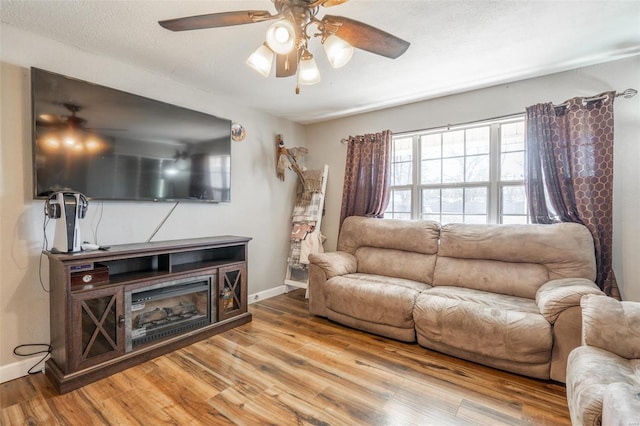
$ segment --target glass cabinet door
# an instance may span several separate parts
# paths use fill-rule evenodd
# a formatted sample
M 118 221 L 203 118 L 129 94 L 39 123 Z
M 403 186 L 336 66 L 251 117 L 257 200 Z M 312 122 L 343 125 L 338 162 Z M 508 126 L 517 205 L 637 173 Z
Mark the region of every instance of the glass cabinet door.
M 246 278 L 246 265 L 243 264 L 234 266 L 219 268 L 219 278 L 218 282 L 219 300 L 218 304 L 219 320 L 223 320 L 247 311 Z
M 123 295 L 121 287 L 80 293 L 72 295 L 72 322 L 71 326 L 73 335 L 70 361 L 72 370 L 81 369 L 120 355 L 124 352 L 124 328 L 123 305 Z

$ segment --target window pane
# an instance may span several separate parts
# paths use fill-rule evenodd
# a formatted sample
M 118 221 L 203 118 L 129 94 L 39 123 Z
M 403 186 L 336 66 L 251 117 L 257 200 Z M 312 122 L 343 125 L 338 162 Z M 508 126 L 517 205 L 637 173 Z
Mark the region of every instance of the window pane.
M 440 189 L 422 189 L 422 206 L 421 211 L 423 215 L 427 214 L 436 213 L 440 213 Z
M 421 136 L 421 154 L 423 159 L 433 159 L 441 157 L 441 133 L 436 134 Z
M 463 188 L 447 188 L 442 190 L 442 212 L 450 214 L 452 213 L 457 214 L 457 213 L 462 214 L 463 212 Z
M 460 156 L 464 155 L 464 139 L 465 131 L 460 129 L 459 131 L 447 132 L 442 134 L 443 140 L 442 157 L 449 157 Z
M 509 180 L 520 180 L 520 181 L 524 179 L 524 152 L 520 151 L 521 152 L 513 152 L 501 154 L 500 177 L 502 181 Z
M 464 218 L 464 223 L 473 224 L 486 224 L 487 222 L 487 216 L 485 215 L 465 215 Z
M 502 212 L 501 210 L 502 215 L 511 215 L 516 214 L 527 215 L 527 208 L 525 200 L 525 189 L 523 185 L 513 186 L 502 186 Z
M 399 186 L 408 185 L 412 184 L 413 180 L 412 178 L 413 174 L 412 168 L 413 164 L 412 162 L 401 162 L 399 163 L 393 163 L 393 175 L 392 186 Z
M 490 159 L 489 155 L 476 155 L 472 156 L 468 156 L 466 163 L 466 182 L 488 182 L 490 178 Z
M 459 157 L 455 158 L 448 158 L 442 160 L 442 173 L 443 177 L 442 179 L 444 183 L 460 183 L 464 182 L 464 157 Z
M 441 160 L 437 160 L 426 160 L 422 161 L 421 176 L 421 183 L 424 184 L 442 183 L 441 170 Z
M 524 150 L 524 121 L 520 121 L 515 123 L 510 123 L 501 125 L 501 152 L 520 151 Z
M 390 203 L 394 204 L 392 210 L 394 214 L 399 213 L 411 213 L 411 190 L 407 189 L 402 190 L 393 190 L 391 195 L 391 199 Z
M 392 215 L 387 218 L 390 218 L 404 220 L 411 220 L 411 213 L 393 213 Z
M 465 200 L 465 204 L 464 211 L 465 215 L 474 214 L 479 214 L 486 215 L 488 202 L 487 191 L 487 187 L 480 187 L 478 188 L 467 188 L 464 190 Z
M 483 127 L 472 129 L 468 129 L 466 132 L 466 149 L 465 151 L 466 155 L 481 154 L 488 154 L 490 151 L 490 128 L 490 126 Z
M 503 216 L 502 219 L 502 223 L 505 224 L 527 224 L 527 216 Z
M 412 138 L 401 138 L 393 140 L 393 150 L 394 151 L 393 160 L 394 162 L 407 161 L 412 161 L 413 157 L 413 143 Z
M 441 220 L 440 215 L 422 215 L 422 219 L 425 220 L 431 220 L 439 222 L 441 222 Z
M 441 224 L 454 223 L 463 223 L 463 216 L 461 215 L 442 215 L 441 222 Z

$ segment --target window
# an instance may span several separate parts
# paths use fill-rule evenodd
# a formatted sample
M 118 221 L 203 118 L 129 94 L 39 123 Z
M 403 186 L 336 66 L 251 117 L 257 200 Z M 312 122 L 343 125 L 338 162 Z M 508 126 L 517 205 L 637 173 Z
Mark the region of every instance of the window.
M 402 219 L 432 219 L 443 224 L 453 222 L 476 223 L 528 223 L 524 184 L 524 120 L 523 115 L 507 119 L 455 127 L 393 136 L 391 198 L 384 217 Z

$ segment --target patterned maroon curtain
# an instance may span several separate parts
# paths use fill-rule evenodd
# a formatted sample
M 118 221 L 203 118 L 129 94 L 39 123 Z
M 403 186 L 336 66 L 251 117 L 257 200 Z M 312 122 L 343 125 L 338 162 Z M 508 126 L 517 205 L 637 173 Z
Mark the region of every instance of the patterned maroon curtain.
M 386 130 L 379 133 L 362 135 L 364 136 L 349 137 L 347 150 L 340 221 L 340 226 L 347 216 L 362 216 L 382 218 L 388 204 L 390 192 L 391 156 L 391 130 Z
M 584 98 L 573 98 L 558 108 L 549 103 L 534 105 L 526 109 L 526 171 L 525 181 L 531 219 L 534 223 L 573 222 L 584 224 L 591 232 L 594 238 L 597 269 L 596 283 L 606 294 L 619 298 L 619 293 L 612 266 L 612 244 L 613 214 L 612 210 L 613 188 L 613 102 L 616 92 L 607 92 L 595 97 L 598 101 L 588 101 Z

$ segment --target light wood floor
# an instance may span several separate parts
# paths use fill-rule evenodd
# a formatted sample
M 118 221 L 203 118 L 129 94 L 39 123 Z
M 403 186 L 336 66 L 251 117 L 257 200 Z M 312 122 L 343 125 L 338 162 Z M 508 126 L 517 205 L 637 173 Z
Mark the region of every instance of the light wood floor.
M 308 314 L 303 291 L 299 290 L 251 305 L 253 322 L 152 360 L 64 395 L 57 395 L 43 373 L 0 385 L 0 425 L 40 424 L 85 425 L 234 424 L 247 425 L 266 424 L 291 425 L 570 425 L 564 386 L 513 375 L 429 351 L 414 344 L 406 344 L 349 329 Z

